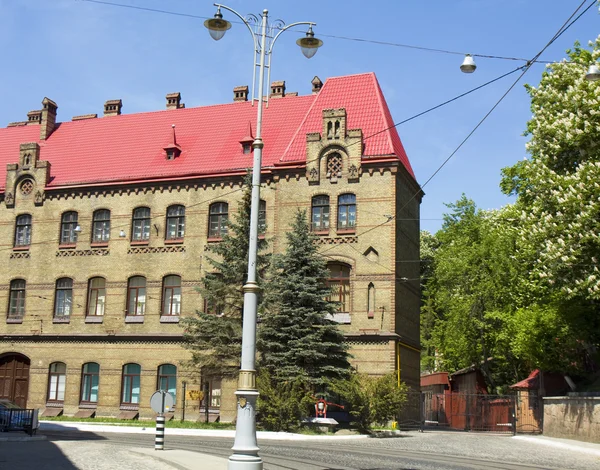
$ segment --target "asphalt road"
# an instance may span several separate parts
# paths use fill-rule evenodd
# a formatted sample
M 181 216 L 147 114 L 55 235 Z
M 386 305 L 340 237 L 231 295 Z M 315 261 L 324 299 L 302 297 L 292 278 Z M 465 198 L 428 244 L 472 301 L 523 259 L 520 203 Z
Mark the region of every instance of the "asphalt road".
M 351 440 L 287 441 L 259 441 L 265 470 L 371 470 L 386 469 L 409 470 L 442 470 L 504 469 L 511 470 L 548 469 L 556 470 L 579 469 L 600 469 L 600 457 L 569 450 L 550 447 L 502 435 L 438 432 L 411 432 L 400 438 Z M 135 447 L 153 447 L 153 438 L 147 435 L 131 434 L 44 431 L 48 441 L 41 441 L 47 448 L 31 453 L 33 442 L 21 443 L 11 443 L 11 452 L 22 452 L 23 458 L 34 458 L 41 463 L 45 452 L 59 452 L 75 465 L 60 467 L 53 465 L 18 466 L 18 462 L 3 460 L 7 466 L 2 466 L 4 452 L 0 445 L 0 469 L 62 469 L 95 470 L 126 468 L 118 465 L 120 455 Z M 220 438 L 169 436 L 167 431 L 165 448 L 195 451 L 226 458 L 231 454 L 232 438 Z M 140 469 L 166 468 L 154 466 L 156 462 L 140 462 Z

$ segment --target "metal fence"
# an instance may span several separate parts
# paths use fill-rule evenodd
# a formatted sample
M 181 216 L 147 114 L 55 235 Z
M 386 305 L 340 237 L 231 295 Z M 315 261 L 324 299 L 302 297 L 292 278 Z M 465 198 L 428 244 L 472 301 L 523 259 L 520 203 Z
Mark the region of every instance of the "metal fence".
M 447 391 L 443 393 L 421 392 L 408 392 L 407 400 L 397 417 L 397 428 L 402 429 L 418 429 L 422 431 L 436 429 L 446 429 L 464 431 L 470 431 L 512 433 L 522 432 L 539 433 L 542 429 L 541 410 L 540 399 L 534 395 L 522 396 L 518 394 L 512 395 L 495 395 L 454 393 Z
M 39 426 L 38 409 L 0 409 L 0 431 L 4 432 L 9 431 L 26 431 L 30 436 L 34 434 Z

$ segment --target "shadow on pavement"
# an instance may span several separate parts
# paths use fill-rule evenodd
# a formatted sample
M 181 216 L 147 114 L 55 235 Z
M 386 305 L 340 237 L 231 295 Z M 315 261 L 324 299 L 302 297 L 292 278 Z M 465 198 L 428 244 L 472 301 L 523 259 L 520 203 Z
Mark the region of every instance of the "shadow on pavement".
M 0 442 L 0 470 L 6 470 L 78 470 L 56 445 L 51 442 L 40 440 L 34 441 L 12 442 Z

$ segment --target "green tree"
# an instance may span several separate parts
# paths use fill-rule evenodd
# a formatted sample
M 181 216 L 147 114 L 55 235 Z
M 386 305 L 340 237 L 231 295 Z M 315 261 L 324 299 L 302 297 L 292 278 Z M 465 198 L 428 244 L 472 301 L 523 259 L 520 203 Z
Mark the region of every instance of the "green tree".
M 266 297 L 267 308 L 261 319 L 258 343 L 260 354 L 259 366 L 267 370 L 279 382 L 292 382 L 297 376 L 304 376 L 310 385 L 317 388 L 325 387 L 330 380 L 348 376 L 350 369 L 347 348 L 343 335 L 338 326 L 331 318 L 336 311 L 336 305 L 326 299 L 331 292 L 324 282 L 329 275 L 323 258 L 318 255 L 314 234 L 310 231 L 305 212 L 298 211 L 290 231 L 286 234 L 287 238 L 287 245 L 285 253 L 275 257 L 272 264 L 273 268 Z
M 476 364 L 480 366 L 492 390 L 496 387 L 516 380 L 520 374 L 520 367 L 509 346 L 509 336 L 505 334 L 514 310 L 518 305 L 518 294 L 512 289 L 521 271 L 514 257 L 514 216 L 510 207 L 497 211 L 479 211 L 474 202 L 464 196 L 454 204 L 448 204 L 451 212 L 445 215 L 443 227 L 436 235 L 439 245 L 435 252 L 431 276 L 426 285 L 424 307 L 429 335 L 426 345 L 439 351 L 444 369 L 452 371 Z M 493 368 L 488 361 L 492 356 L 494 360 Z
M 251 198 L 251 178 L 249 174 L 245 177 L 243 196 L 233 220 L 227 222 L 227 232 L 219 243 L 208 243 L 208 252 L 212 255 L 206 257 L 209 268 L 206 272 L 199 290 L 205 300 L 206 312 L 197 312 L 194 316 L 183 318 L 180 324 L 184 329 L 184 345 L 191 353 L 191 358 L 187 365 L 195 369 L 202 370 L 203 374 L 208 376 L 223 377 L 234 376 L 239 368 L 241 349 L 243 303 L 243 286 L 247 279 Z M 264 237 L 258 239 L 257 272 L 258 283 L 262 286 L 264 274 L 269 264 L 270 256 L 264 252 L 268 244 Z

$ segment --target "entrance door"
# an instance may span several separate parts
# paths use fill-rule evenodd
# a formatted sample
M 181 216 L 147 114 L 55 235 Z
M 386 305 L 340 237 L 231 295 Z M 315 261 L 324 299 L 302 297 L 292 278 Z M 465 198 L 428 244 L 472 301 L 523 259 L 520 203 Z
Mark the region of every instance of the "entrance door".
M 26 408 L 28 391 L 30 360 L 25 356 L 18 354 L 8 354 L 0 358 L 0 398 L 7 399 L 13 402 L 22 408 Z

